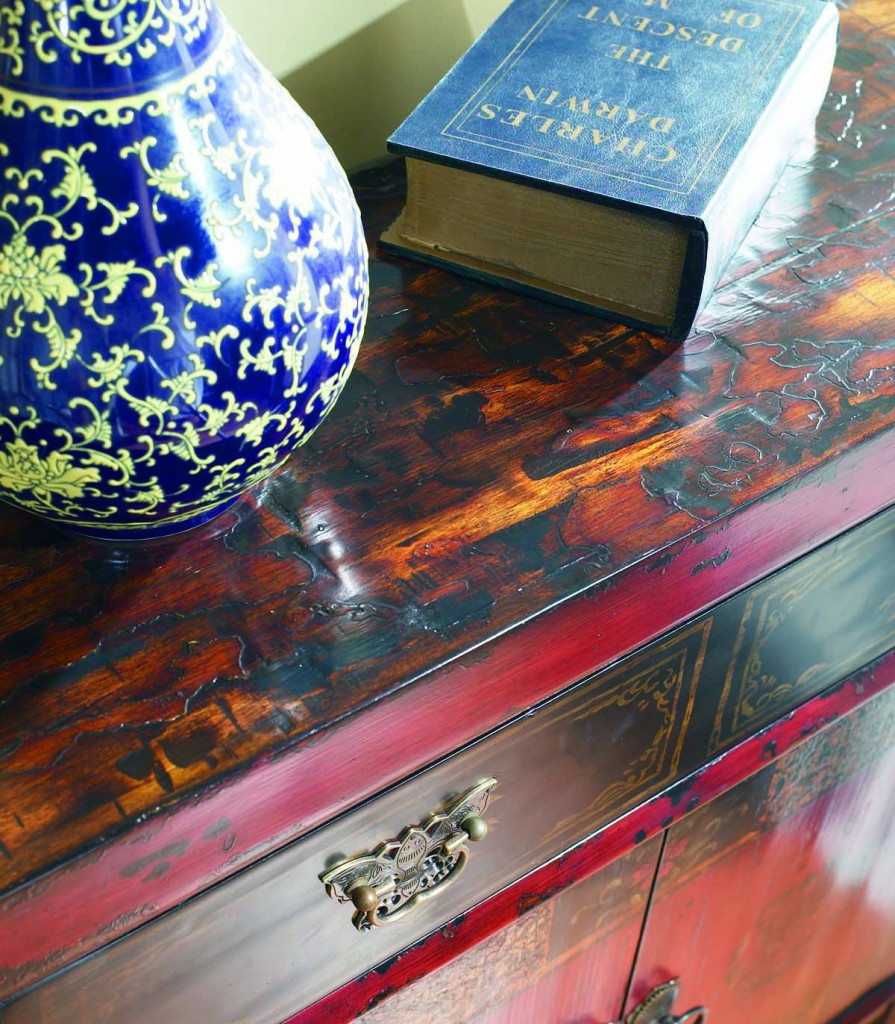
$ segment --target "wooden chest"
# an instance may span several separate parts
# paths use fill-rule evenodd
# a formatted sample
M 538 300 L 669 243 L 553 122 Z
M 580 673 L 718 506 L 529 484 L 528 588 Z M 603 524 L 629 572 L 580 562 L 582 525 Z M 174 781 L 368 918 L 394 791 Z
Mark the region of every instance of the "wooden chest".
M 333 417 L 277 478 L 204 531 L 172 544 L 114 550 L 59 536 L 11 509 L 0 514 L 0 1019 L 6 1024 L 202 1024 L 365 1023 L 589 1024 L 660 1019 L 637 1010 L 653 990 L 679 978 L 673 1015 L 704 1005 L 721 1024 L 883 1020 L 895 995 L 895 449 L 894 78 L 886 4 L 862 0 L 844 13 L 840 57 L 814 151 L 790 168 L 695 333 L 681 346 L 390 257 L 374 256 L 372 315 L 358 367 Z M 396 167 L 357 180 L 372 242 L 400 206 L 403 185 Z

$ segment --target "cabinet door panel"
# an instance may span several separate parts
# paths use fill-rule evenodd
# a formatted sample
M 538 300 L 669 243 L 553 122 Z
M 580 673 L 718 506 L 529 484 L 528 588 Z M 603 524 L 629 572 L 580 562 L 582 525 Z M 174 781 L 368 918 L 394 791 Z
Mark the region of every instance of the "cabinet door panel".
M 616 1018 L 622 1005 L 650 890 L 658 865 L 661 837 L 657 836 L 601 871 L 520 917 L 515 923 L 364 1015 L 361 1024 L 419 1024 L 425 1020 L 442 1024 L 590 1024 Z
M 627 1009 L 637 1005 L 655 984 L 681 977 L 680 1012 L 699 1002 L 724 1024 L 823 1024 L 895 970 L 895 692 L 887 692 L 671 829 Z

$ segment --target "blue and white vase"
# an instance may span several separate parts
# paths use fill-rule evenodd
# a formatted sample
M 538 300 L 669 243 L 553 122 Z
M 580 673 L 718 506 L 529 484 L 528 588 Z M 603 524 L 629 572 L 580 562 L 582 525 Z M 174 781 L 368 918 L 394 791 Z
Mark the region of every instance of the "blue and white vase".
M 333 405 L 353 368 L 369 302 L 367 254 L 358 210 L 344 173 L 321 135 L 276 80 L 250 54 L 211 0 L 0 0 L 0 498 L 74 531 L 102 538 L 139 539 L 175 533 L 205 522 L 275 470 L 309 437 Z

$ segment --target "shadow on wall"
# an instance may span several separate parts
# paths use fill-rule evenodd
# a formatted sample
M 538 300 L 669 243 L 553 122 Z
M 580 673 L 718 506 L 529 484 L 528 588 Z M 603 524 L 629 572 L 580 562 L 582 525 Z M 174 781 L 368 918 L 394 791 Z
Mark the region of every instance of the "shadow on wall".
M 386 155 L 385 140 L 471 44 L 475 36 L 462 0 L 409 0 L 399 7 L 296 70 L 282 77 L 282 82 L 315 122 L 349 172 Z

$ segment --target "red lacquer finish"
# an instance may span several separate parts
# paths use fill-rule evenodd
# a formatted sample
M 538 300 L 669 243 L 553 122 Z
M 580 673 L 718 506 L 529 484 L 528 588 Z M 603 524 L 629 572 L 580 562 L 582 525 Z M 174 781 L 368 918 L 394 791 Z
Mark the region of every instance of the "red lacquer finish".
M 819 121 L 817 153 L 790 169 L 694 335 L 682 347 L 388 256 L 374 258 L 371 321 L 358 367 L 333 417 L 278 477 L 210 527 L 173 545 L 117 552 L 60 537 L 13 510 L 0 516 L 0 1000 L 156 916 L 676 626 L 895 502 L 895 290 L 892 251 L 895 97 L 887 0 L 860 0 L 843 14 L 842 44 L 831 96 Z M 402 203 L 400 181 L 388 171 L 365 178 L 360 190 L 372 243 Z
M 794 750 L 821 730 L 867 705 L 867 718 L 884 710 L 891 722 L 895 701 L 895 652 L 873 667 L 809 702 L 770 727 L 744 741 L 695 774 L 621 818 L 564 855 L 527 876 L 524 880 L 491 898 L 397 957 L 292 1018 L 288 1024 L 339 1024 L 379 1001 L 384 993 L 392 993 L 425 976 L 513 922 L 521 914 L 598 871 L 619 857 L 764 769 L 771 760 Z M 662 970 L 656 972 L 657 985 L 677 975 L 659 976 Z M 636 991 L 642 999 L 644 983 Z
M 630 970 L 644 923 L 652 885 L 659 863 L 662 840 L 658 837 L 632 850 L 609 867 L 557 897 L 537 906 L 511 925 L 441 970 L 395 996 L 383 989 L 383 1001 L 360 1018 L 361 1024 L 406 1024 L 433 1020 L 445 1024 L 565 1024 L 571 1021 L 608 1020 L 616 1017 L 625 997 Z
M 630 1004 L 636 1006 L 655 985 L 680 976 L 680 1006 L 706 1004 L 713 1018 L 728 1024 L 786 1021 L 825 1022 L 888 977 L 895 959 L 895 746 L 879 749 L 895 739 L 895 701 L 885 699 L 876 716 L 847 720 L 671 830 L 639 958 Z M 843 771 L 848 762 L 879 759 L 850 779 Z
M 751 581 L 762 576 L 837 533 L 842 525 L 841 499 L 858 522 L 890 502 L 895 469 L 895 446 L 886 435 L 856 452 L 846 452 L 833 472 L 743 511 L 633 568 L 605 592 L 574 599 L 457 661 L 283 755 L 254 763 L 249 771 L 130 829 L 35 888 L 12 893 L 2 905 L 9 931 L 0 935 L 0 996 L 38 978 L 180 902 L 440 756 L 637 647 Z M 403 723 L 399 733 L 390 727 L 396 719 Z

